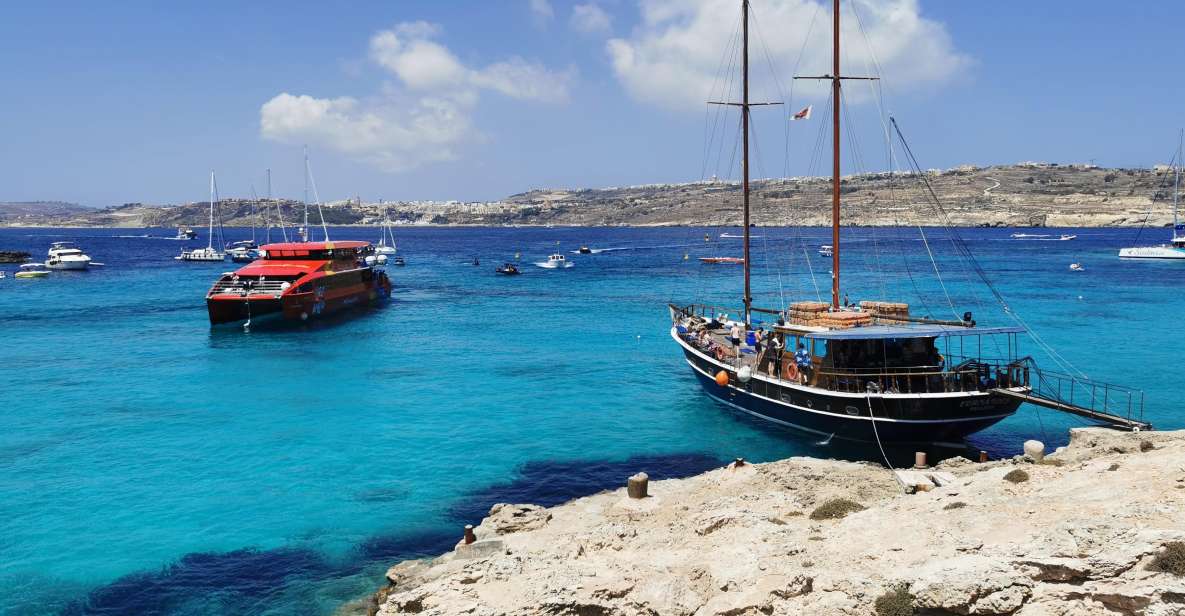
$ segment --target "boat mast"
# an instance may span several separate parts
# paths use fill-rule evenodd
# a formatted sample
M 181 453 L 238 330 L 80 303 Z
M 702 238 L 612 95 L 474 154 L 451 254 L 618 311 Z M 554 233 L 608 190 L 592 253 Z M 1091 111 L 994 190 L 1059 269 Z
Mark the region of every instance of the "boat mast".
M 832 77 L 833 119 L 832 220 L 832 310 L 838 310 L 840 306 L 840 226 L 840 115 L 841 97 L 840 54 L 840 0 L 833 0 L 833 72 Z
M 744 230 L 743 234 L 744 308 L 744 321 L 747 327 L 750 321 L 752 299 L 750 277 L 750 187 L 749 152 L 749 82 L 748 49 L 748 0 L 741 0 L 742 8 L 742 36 L 743 40 L 742 61 L 742 102 L 741 106 L 742 118 L 743 148 L 743 220 Z
M 302 241 L 308 242 L 308 195 L 309 173 L 308 148 L 306 144 L 304 147 L 304 197 L 303 201 L 304 207 L 304 212 L 303 225 L 300 231 Z
M 208 250 L 212 251 L 213 230 L 214 214 L 215 186 L 215 174 L 214 170 L 211 170 L 210 179 L 210 198 L 209 217 L 208 240 Z
M 1176 240 L 1179 227 L 1179 221 L 1178 210 L 1181 160 L 1182 154 L 1182 141 L 1185 140 L 1185 128 L 1179 131 L 1179 141 L 1176 159 L 1174 185 L 1173 208 L 1174 221 L 1173 222 L 1173 236 Z

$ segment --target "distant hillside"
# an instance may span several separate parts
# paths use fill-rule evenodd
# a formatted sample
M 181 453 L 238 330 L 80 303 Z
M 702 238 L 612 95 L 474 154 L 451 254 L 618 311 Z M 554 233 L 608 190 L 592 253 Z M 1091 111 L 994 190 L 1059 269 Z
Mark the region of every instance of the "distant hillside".
M 981 168 L 968 166 L 913 175 L 874 173 L 842 178 L 843 218 L 850 226 L 939 224 L 943 221 L 929 199 L 929 189 L 938 196 L 950 223 L 963 226 L 1110 226 L 1167 225 L 1171 219 L 1172 177 L 1170 169 L 1104 169 L 1088 165 L 1022 164 Z M 609 226 L 736 225 L 740 222 L 741 188 L 739 182 L 700 182 L 586 189 L 536 189 L 491 202 L 393 202 L 369 203 L 354 199 L 322 206 L 327 223 L 336 225 L 377 224 L 384 220 L 414 225 L 554 225 Z M 830 180 L 818 176 L 759 180 L 753 182 L 752 219 L 756 225 L 827 225 L 830 217 Z M 98 210 L 80 208 L 0 220 L 0 224 L 127 227 L 205 225 L 209 216 L 207 202 L 172 206 L 130 204 Z M 218 203 L 221 220 L 228 226 L 251 225 L 252 203 L 246 200 L 232 198 Z M 303 205 L 292 201 L 279 201 L 284 221 L 291 225 L 303 212 Z M 320 221 L 314 209 L 311 220 Z
M 58 201 L 32 201 L 30 202 L 0 202 L 0 224 L 8 224 L 19 223 L 24 220 L 39 220 L 45 218 L 66 217 L 90 211 L 91 209 L 77 204 Z

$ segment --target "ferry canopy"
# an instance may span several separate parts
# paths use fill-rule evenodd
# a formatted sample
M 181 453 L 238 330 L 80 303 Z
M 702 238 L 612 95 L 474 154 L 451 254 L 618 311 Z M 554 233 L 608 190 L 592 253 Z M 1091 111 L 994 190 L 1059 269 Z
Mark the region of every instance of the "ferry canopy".
M 1025 333 L 1022 327 L 1004 327 L 982 328 L 945 325 L 933 325 L 919 324 L 917 325 L 878 325 L 803 334 L 805 338 L 828 340 L 863 340 L 940 337 L 952 337 Z
M 359 249 L 368 246 L 371 242 L 363 241 L 332 241 L 328 242 L 293 242 L 268 244 L 261 246 L 261 250 L 270 251 L 310 251 L 340 249 Z

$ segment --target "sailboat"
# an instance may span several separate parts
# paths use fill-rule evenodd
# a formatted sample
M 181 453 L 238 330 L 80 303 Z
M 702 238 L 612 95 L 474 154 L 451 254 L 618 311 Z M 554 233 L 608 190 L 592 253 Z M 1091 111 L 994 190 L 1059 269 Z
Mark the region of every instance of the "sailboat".
M 750 111 L 757 104 L 749 101 L 749 0 L 742 0 L 742 101 L 717 103 L 737 107 L 741 115 L 743 224 L 743 305 L 740 310 L 697 304 L 668 304 L 671 321 L 670 334 L 707 395 L 726 405 L 777 424 L 826 437 L 856 441 L 913 442 L 953 441 L 989 427 L 1013 414 L 1029 391 L 1027 365 L 1017 354 L 1017 335 L 1026 331 L 1019 327 L 978 327 L 968 311 L 960 321 L 912 317 L 907 303 L 867 301 L 854 305 L 841 301 L 840 181 L 841 84 L 848 78 L 840 73 L 840 1 L 833 0 L 833 69 L 830 75 L 803 78 L 830 81 L 832 101 L 831 247 L 832 283 L 830 302 L 799 301 L 782 310 L 753 306 L 750 275 Z M 984 338 L 1003 338 L 993 349 L 1009 349 L 1002 357 L 981 357 Z M 757 352 L 754 314 L 769 320 L 759 325 L 772 332 Z
M 210 174 L 209 230 L 207 247 L 188 250 L 184 250 L 174 259 L 183 261 L 206 262 L 219 262 L 225 260 L 225 253 L 214 248 L 214 213 L 217 200 L 217 193 L 215 172 L 212 170 Z
M 1149 246 L 1124 248 L 1119 251 L 1119 257 L 1127 259 L 1185 259 L 1185 224 L 1180 222 L 1179 213 L 1179 200 L 1180 172 L 1182 153 L 1182 142 L 1185 138 L 1185 131 L 1180 131 L 1179 136 L 1178 147 L 1175 159 L 1174 170 L 1173 215 L 1173 234 L 1169 244 L 1163 244 L 1156 246 Z
M 388 219 L 383 221 L 382 230 L 379 241 L 375 246 L 375 254 L 380 255 L 396 255 L 397 249 L 391 224 Z M 387 244 L 388 236 L 390 239 L 390 245 Z
M 253 199 L 250 206 L 251 210 L 250 214 L 252 222 L 251 235 L 251 239 L 238 241 L 227 244 L 226 249 L 227 254 L 232 262 L 241 263 L 249 263 L 254 261 L 260 257 L 259 246 L 256 239 L 256 220 L 259 214 L 258 207 L 258 199 Z

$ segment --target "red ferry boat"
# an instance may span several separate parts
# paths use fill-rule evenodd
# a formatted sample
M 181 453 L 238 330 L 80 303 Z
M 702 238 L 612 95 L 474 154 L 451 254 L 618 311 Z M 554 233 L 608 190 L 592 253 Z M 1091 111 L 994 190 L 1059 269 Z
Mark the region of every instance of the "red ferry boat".
M 364 241 L 339 241 L 335 242 L 305 242 L 268 244 L 260 248 L 262 257 L 232 273 L 226 273 L 212 286 L 207 295 L 207 304 L 210 321 L 213 325 L 245 321 L 265 316 L 278 316 L 290 321 L 305 321 L 353 307 L 384 301 L 390 297 L 392 286 L 387 274 L 378 267 L 386 258 L 374 255 L 373 245 Z

